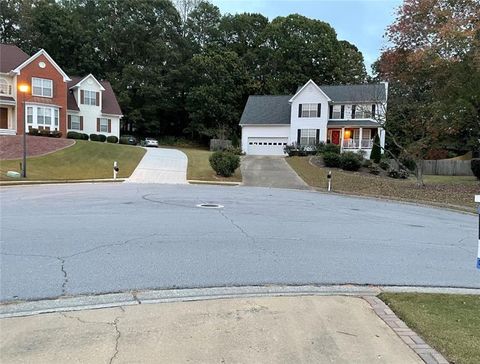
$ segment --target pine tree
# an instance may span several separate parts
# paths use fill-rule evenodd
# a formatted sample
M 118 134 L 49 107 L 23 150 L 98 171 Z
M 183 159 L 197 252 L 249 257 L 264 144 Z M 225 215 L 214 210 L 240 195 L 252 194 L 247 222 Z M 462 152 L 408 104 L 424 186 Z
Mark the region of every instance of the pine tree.
M 378 134 L 377 134 L 374 139 L 373 147 L 371 152 L 370 159 L 374 161 L 375 163 L 379 163 L 381 159 L 381 154 L 380 139 Z

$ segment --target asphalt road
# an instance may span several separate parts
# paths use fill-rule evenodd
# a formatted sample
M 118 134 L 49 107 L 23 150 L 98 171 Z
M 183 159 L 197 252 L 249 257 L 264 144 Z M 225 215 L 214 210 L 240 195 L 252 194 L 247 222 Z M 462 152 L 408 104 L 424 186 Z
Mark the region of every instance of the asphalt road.
M 305 191 L 248 187 L 129 184 L 123 183 L 7 187 L 0 190 L 1 216 L 1 253 L 0 300 L 53 298 L 62 295 L 94 294 L 139 289 L 277 284 L 328 284 L 351 283 L 362 284 L 448 286 L 480 288 L 480 271 L 475 268 L 478 227 L 477 216 L 431 208 Z M 195 206 L 201 203 L 220 203 L 223 209 L 206 209 Z

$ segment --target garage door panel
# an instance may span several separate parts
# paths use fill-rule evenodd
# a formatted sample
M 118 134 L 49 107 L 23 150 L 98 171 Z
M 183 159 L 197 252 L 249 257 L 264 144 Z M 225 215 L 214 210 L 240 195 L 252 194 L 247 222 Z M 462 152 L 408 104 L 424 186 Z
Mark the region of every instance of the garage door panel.
M 284 148 L 288 143 L 288 138 L 268 137 L 264 137 L 260 138 L 256 137 L 249 137 L 248 140 L 248 149 L 247 154 L 254 155 L 284 155 Z

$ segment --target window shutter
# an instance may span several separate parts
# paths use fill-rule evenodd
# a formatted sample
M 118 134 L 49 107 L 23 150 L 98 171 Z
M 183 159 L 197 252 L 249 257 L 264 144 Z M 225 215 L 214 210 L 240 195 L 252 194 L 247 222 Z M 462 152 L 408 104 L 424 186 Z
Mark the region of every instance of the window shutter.
M 108 119 L 108 133 L 111 133 L 111 119 Z
M 84 90 L 80 90 L 80 103 L 83 104 L 84 104 Z
M 316 143 L 317 145 L 320 141 L 320 129 L 316 129 Z
M 345 105 L 341 105 L 341 119 L 344 119 L 345 109 Z
M 317 107 L 317 117 L 321 117 L 321 106 L 322 106 L 320 102 Z
M 329 105 L 329 119 L 332 119 L 333 117 L 333 105 Z
M 377 105 L 373 104 L 372 105 L 371 117 L 374 118 L 376 117 L 376 106 Z
M 101 131 L 100 130 L 100 118 L 97 118 L 97 132 Z
M 80 116 L 80 130 L 83 130 L 83 116 Z
M 301 117 L 302 113 L 302 104 L 299 104 L 298 115 L 299 119 Z
M 99 100 L 100 93 L 98 92 L 96 92 L 96 106 L 99 106 L 100 105 Z
M 355 119 L 355 117 L 356 105 L 352 105 L 352 114 L 351 118 L 354 119 Z
M 68 129 L 71 129 L 71 115 L 68 115 Z
M 301 131 L 301 129 L 298 129 L 297 132 L 297 145 L 300 145 Z

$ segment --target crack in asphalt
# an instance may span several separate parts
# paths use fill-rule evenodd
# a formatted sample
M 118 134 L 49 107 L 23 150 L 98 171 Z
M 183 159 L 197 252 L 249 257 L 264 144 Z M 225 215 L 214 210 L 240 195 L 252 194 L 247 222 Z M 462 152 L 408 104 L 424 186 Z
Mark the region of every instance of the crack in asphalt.
M 220 215 L 222 215 L 225 219 L 227 221 L 239 231 L 249 240 L 253 243 L 254 247 L 264 252 L 265 253 L 270 254 L 274 256 L 274 262 L 278 263 L 277 257 L 278 258 L 279 257 L 277 253 L 273 250 L 269 250 L 265 248 L 260 244 L 257 241 L 255 237 L 251 235 L 244 229 L 239 225 L 236 223 L 229 217 L 220 209 L 216 211 L 218 211 Z
M 61 285 L 62 291 L 62 295 L 65 295 L 66 293 L 66 288 L 68 281 L 68 275 L 66 270 L 65 269 L 65 259 L 61 258 L 58 258 L 61 264 L 61 270 L 64 276 L 62 286 Z

